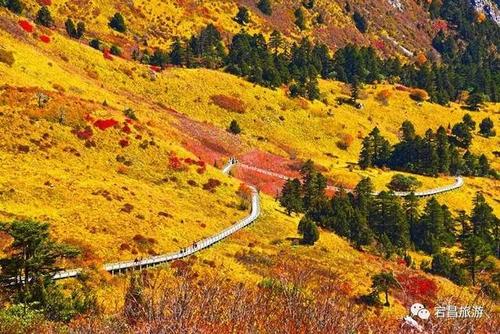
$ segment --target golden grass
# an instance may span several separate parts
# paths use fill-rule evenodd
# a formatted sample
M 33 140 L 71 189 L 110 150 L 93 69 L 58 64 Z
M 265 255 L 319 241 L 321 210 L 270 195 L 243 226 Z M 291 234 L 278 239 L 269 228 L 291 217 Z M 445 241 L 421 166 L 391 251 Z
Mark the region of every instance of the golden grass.
M 174 250 L 221 229 L 246 214 L 236 209 L 238 180 L 222 177 L 219 171 L 209 167 L 205 175 L 198 175 L 193 168 L 186 172 L 172 172 L 167 168 L 169 152 L 174 152 L 183 157 L 193 157 L 182 146 L 179 132 L 173 125 L 173 117 L 164 110 L 170 107 L 191 118 L 224 129 L 234 117 L 244 131 L 240 138 L 244 148 L 256 148 L 287 157 L 295 155 L 300 159 L 312 159 L 326 168 L 329 177 L 346 186 L 354 186 L 362 176 L 371 176 L 377 189 L 383 189 L 394 173 L 378 170 L 359 171 L 356 167 L 350 171 L 348 165 L 357 161 L 361 140 L 375 125 L 394 143 L 402 120 L 410 119 L 420 132 L 459 121 L 465 113 L 457 104 L 447 108 L 427 103 L 420 107 L 409 99 L 407 92 L 401 92 L 388 85 L 366 88 L 363 110 L 336 105 L 335 98 L 343 94 L 341 83 L 321 81 L 322 100 L 311 103 L 288 98 L 281 88 L 275 91 L 256 86 L 228 74 L 202 69 L 171 69 L 154 76 L 147 67 L 120 59 L 108 61 L 97 51 L 56 34 L 49 45 L 21 41 L 0 28 L 0 45 L 14 53 L 15 61 L 11 68 L 0 63 L 0 75 L 5 83 L 14 86 L 65 92 L 50 102 L 48 108 L 71 108 L 68 113 L 91 114 L 98 118 L 112 117 L 122 121 L 121 109 L 133 108 L 144 128 L 143 136 L 152 137 L 159 146 L 143 151 L 135 140 L 124 150 L 117 144 L 123 136 L 118 130 L 95 131 L 96 148 L 89 149 L 71 132 L 72 128 L 45 117 L 30 100 L 14 104 L 3 100 L 4 91 L 0 90 L 0 152 L 0 218 L 5 221 L 21 215 L 50 222 L 56 238 L 82 244 L 98 262 L 146 256 L 149 250 L 160 253 Z M 198 268 L 207 274 L 214 271 L 202 260 L 215 261 L 217 271 L 234 280 L 257 283 L 267 274 L 250 269 L 235 259 L 237 251 L 249 248 L 273 256 L 291 256 L 311 261 L 317 266 L 336 269 L 354 288 L 353 294 L 365 293 L 369 288 L 369 276 L 385 268 L 393 268 L 395 264 L 352 249 L 346 241 L 331 233 L 323 232 L 317 245 L 310 247 L 293 246 L 288 238 L 297 238 L 296 229 L 299 217 L 286 217 L 272 198 L 263 196 L 263 217 L 255 224 L 225 241 L 199 254 Z M 468 178 L 462 191 L 439 196 L 452 210 L 469 209 L 475 191 L 483 190 L 496 213 L 500 213 L 498 182 L 482 178 Z M 218 94 L 237 97 L 247 106 L 244 114 L 232 113 L 211 103 L 211 97 Z M 497 169 L 500 164 L 490 153 L 499 147 L 499 137 L 487 139 L 476 136 L 472 151 L 487 154 Z M 189 179 L 201 185 L 211 177 L 225 182 L 214 194 L 186 184 Z M 498 105 L 490 105 L 483 111 L 471 114 L 477 122 L 489 115 L 498 126 Z M 452 183 L 452 178 L 420 178 L 425 188 Z M 30 139 L 39 140 L 46 132 L 54 145 L 46 150 L 39 149 Z M 355 138 L 348 150 L 340 150 L 336 144 L 346 133 Z M 393 92 L 386 106 L 376 101 L 376 97 L 381 89 Z M 138 234 L 157 241 L 146 247 L 137 244 L 133 239 Z M 458 291 L 456 287 L 444 279 L 438 279 L 442 292 Z M 133 165 L 125 169 L 115 159 L 120 154 L 133 161 Z M 124 242 L 140 252 L 136 255 L 119 248 Z M 103 288 L 102 299 L 114 294 L 115 288 Z M 30 153 L 19 154 L 19 145 L 29 145 Z M 391 311 L 402 316 L 405 308 L 398 306 Z M 130 214 L 122 211 L 127 203 L 134 207 Z M 177 176 L 177 181 L 161 182 L 165 177 Z M 101 191 L 109 191 L 112 201 L 107 200 Z M 171 214 L 172 218 L 158 216 L 159 211 Z M 74 100 L 90 102 L 75 107 Z M 68 146 L 80 153 L 78 158 L 72 150 L 64 151 Z M 36 114 L 39 121 L 29 120 Z M 101 106 L 104 100 L 109 107 Z

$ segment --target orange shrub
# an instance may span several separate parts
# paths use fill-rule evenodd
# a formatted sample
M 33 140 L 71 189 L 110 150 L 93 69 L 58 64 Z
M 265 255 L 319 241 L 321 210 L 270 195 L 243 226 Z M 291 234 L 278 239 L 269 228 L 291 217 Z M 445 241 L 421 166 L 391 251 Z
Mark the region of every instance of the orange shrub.
M 353 136 L 349 134 L 341 134 L 340 139 L 336 144 L 339 149 L 346 150 L 351 146 L 354 140 Z
M 429 95 L 428 94 L 425 90 L 421 89 L 413 89 L 410 93 L 410 97 L 414 100 L 418 102 L 421 102 L 426 101 L 429 99 Z
M 418 54 L 416 58 L 416 63 L 421 66 L 422 65 L 426 63 L 428 59 L 427 60 L 427 56 L 423 53 L 422 52 Z
M 242 114 L 246 111 L 246 107 L 245 103 L 241 100 L 235 97 L 223 95 L 212 95 L 211 98 L 212 102 L 218 106 L 228 111 Z
M 386 89 L 383 90 L 377 93 L 376 98 L 376 100 L 383 104 L 388 104 L 389 99 L 392 95 L 392 92 Z

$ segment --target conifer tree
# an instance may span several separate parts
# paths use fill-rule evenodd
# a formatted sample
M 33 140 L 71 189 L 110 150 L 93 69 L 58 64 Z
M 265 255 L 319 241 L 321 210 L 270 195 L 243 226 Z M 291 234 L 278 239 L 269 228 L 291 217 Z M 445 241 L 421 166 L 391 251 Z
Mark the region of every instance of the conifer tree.
M 36 23 L 44 26 L 49 28 L 53 26 L 54 25 L 54 21 L 51 15 L 50 11 L 47 6 L 42 6 L 38 12 L 37 13 L 35 21 Z
M 114 15 L 110 20 L 108 24 L 110 28 L 111 28 L 119 32 L 124 33 L 128 30 L 127 29 L 124 17 L 123 16 L 121 13 L 118 12 L 114 14 Z
M 318 239 L 319 241 L 319 231 L 315 223 L 306 216 L 304 217 L 303 217 L 299 223 L 299 233 L 301 233 L 303 237 L 302 242 L 307 245 L 314 245 L 314 244 Z
M 67 34 L 72 38 L 76 38 L 77 33 L 76 31 L 76 27 L 72 19 L 70 18 L 68 18 L 65 22 L 65 26 Z
M 76 32 L 76 36 L 74 36 L 78 39 L 81 39 L 85 33 L 86 31 L 85 23 L 81 21 L 77 23 Z
M 23 12 L 24 7 L 21 1 L 19 0 L 7 0 L 7 4 L 6 7 L 12 12 L 19 15 L 20 14 Z
M 299 179 L 294 179 L 292 180 L 288 180 L 283 187 L 279 200 L 280 204 L 286 209 L 288 216 L 293 212 L 298 213 L 303 211 L 303 205 L 301 195 L 301 188 L 302 186 Z
M 372 276 L 372 287 L 375 291 L 384 293 L 385 297 L 385 302 L 384 306 L 390 307 L 388 295 L 390 290 L 394 288 L 400 288 L 399 284 L 391 272 L 383 272 Z
M 476 275 L 478 271 L 485 268 L 486 264 L 486 260 L 491 253 L 491 248 L 481 237 L 471 234 L 462 241 L 462 251 L 458 253 L 458 257 L 463 260 L 463 266 L 468 270 L 471 275 L 473 285 L 476 285 Z
M 249 12 L 247 8 L 243 6 L 241 6 L 238 8 L 238 12 L 235 17 L 234 20 L 241 25 L 243 25 L 243 26 L 250 22 L 250 17 Z
M 263 14 L 268 15 L 268 16 L 272 15 L 272 9 L 271 0 L 259 0 L 257 4 L 257 6 Z
M 440 126 L 437 131 L 436 136 L 436 152 L 438 159 L 438 171 L 441 173 L 449 173 L 450 167 L 450 147 L 447 133 L 444 127 Z
M 482 120 L 479 126 L 480 130 L 479 133 L 485 137 L 493 137 L 497 134 L 496 133 L 494 129 L 494 124 L 492 120 L 488 117 Z
M 294 11 L 295 21 L 296 26 L 301 30 L 305 30 L 306 28 L 305 18 L 303 10 L 299 7 Z
M 418 249 L 422 250 L 430 254 L 434 254 L 440 251 L 441 248 L 444 244 L 446 238 L 444 222 L 444 215 L 442 207 L 435 198 L 431 198 L 427 203 L 422 216 L 418 225 L 418 231 L 416 234 L 416 238 L 414 242 Z
M 0 223 L 0 230 L 10 236 L 13 240 L 12 244 L 9 249 L 5 249 L 4 257 L 0 259 L 0 267 L 2 270 L 0 273 L 0 283 L 3 287 L 15 289 L 19 301 L 23 303 L 42 302 L 41 297 L 35 292 L 42 291 L 53 282 L 53 274 L 58 271 L 57 261 L 64 258 L 74 258 L 79 255 L 79 251 L 73 247 L 67 245 L 54 242 L 50 237 L 48 224 L 30 220 L 20 220 L 8 224 L 4 223 Z
M 236 135 L 240 134 L 241 133 L 241 129 L 239 125 L 236 120 L 232 120 L 229 126 L 228 131 L 233 134 Z
M 169 55 L 170 63 L 174 65 L 179 66 L 184 64 L 185 56 L 185 50 L 181 42 L 180 38 L 176 37 L 171 47 Z

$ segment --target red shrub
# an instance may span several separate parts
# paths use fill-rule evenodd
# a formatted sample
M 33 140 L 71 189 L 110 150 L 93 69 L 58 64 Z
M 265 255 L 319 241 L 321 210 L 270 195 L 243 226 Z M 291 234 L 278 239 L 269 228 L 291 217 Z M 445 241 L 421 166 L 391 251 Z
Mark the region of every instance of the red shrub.
M 93 134 L 92 128 L 88 127 L 83 130 L 77 131 L 76 134 L 78 138 L 84 140 L 88 140 L 92 138 Z
M 162 68 L 158 66 L 150 66 L 150 69 L 153 71 L 159 73 L 157 72 L 161 72 Z
M 98 120 L 94 122 L 94 126 L 98 127 L 99 129 L 104 130 L 108 129 L 108 128 L 116 126 L 118 123 L 116 120 L 112 119 L 107 119 L 105 120 Z
M 385 42 L 383 40 L 379 39 L 374 41 L 373 40 L 373 45 L 376 49 L 383 50 L 385 49 Z
M 436 20 L 433 25 L 433 27 L 436 31 L 443 30 L 447 30 L 448 28 L 448 26 L 447 21 L 443 20 Z
M 438 289 L 436 283 L 432 280 L 423 276 L 416 274 L 407 273 L 403 273 L 396 276 L 398 281 L 401 285 L 405 294 L 413 300 L 417 300 L 427 305 L 432 304 L 437 296 Z
M 23 30 L 29 33 L 32 33 L 34 31 L 34 27 L 31 23 L 26 20 L 19 20 L 18 24 L 20 25 Z
M 93 122 L 94 120 L 94 119 L 90 114 L 86 114 L 84 117 L 84 120 L 88 122 Z
M 131 144 L 130 143 L 127 139 L 121 139 L 119 142 L 120 146 L 123 148 L 127 147 Z
M 181 170 L 183 166 L 182 163 L 182 161 L 176 156 L 174 155 L 169 157 L 169 167 L 174 170 Z
M 52 5 L 52 0 L 39 0 L 40 4 L 43 5 L 48 6 Z
M 221 182 L 218 180 L 210 178 L 207 183 L 204 184 L 203 187 L 204 190 L 211 191 L 215 190 L 217 187 L 221 185 Z
M 45 43 L 49 43 L 51 42 L 51 38 L 49 36 L 45 35 L 41 35 L 40 38 L 41 41 Z
M 202 175 L 203 174 L 206 172 L 206 168 L 205 167 L 201 167 L 197 169 L 197 173 Z
M 408 91 L 411 90 L 407 87 L 403 85 L 396 85 L 396 90 L 401 91 Z
M 229 111 L 238 113 L 242 114 L 246 111 L 246 107 L 243 101 L 235 97 L 222 95 L 215 95 L 210 97 L 213 103 L 222 108 Z
M 128 125 L 124 125 L 122 129 L 122 133 L 123 132 L 127 134 L 130 134 L 131 132 L 131 130 L 129 126 Z
M 103 57 L 108 60 L 113 60 L 113 58 L 109 51 L 110 50 L 104 50 L 103 53 Z

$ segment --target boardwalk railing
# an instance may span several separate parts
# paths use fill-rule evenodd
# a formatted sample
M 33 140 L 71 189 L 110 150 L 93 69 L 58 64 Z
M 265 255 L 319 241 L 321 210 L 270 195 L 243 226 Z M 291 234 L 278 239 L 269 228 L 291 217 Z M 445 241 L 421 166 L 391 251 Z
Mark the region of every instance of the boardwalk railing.
M 463 186 L 464 182 L 463 178 L 461 176 L 457 176 L 453 184 L 445 186 L 422 191 L 415 192 L 415 197 L 424 197 L 433 196 L 455 190 Z M 241 167 L 245 169 L 255 171 L 255 172 L 285 180 L 291 179 L 292 178 L 275 172 L 248 165 L 243 163 L 239 163 L 234 159 L 234 163 L 232 164 L 230 168 L 234 167 L 237 163 Z M 410 192 L 395 192 L 395 195 L 399 197 L 404 197 L 410 194 Z M 340 188 L 333 186 L 327 186 L 328 190 L 338 191 Z M 378 192 L 373 194 L 378 195 Z
M 252 202 L 250 215 L 227 228 L 216 234 L 194 243 L 190 246 L 171 253 L 155 256 L 146 259 L 109 263 L 104 265 L 104 270 L 110 273 L 114 274 L 136 269 L 142 269 L 159 265 L 189 256 L 206 248 L 224 239 L 254 222 L 260 216 L 261 210 L 259 193 L 255 187 L 249 186 L 252 192 Z M 58 280 L 76 277 L 81 273 L 82 268 L 60 271 L 53 276 L 53 280 Z M 233 166 L 236 164 L 236 160 L 231 159 L 223 168 L 223 173 L 228 174 Z
M 186 257 L 202 250 L 224 239 L 252 223 L 259 217 L 261 211 L 260 204 L 260 198 L 256 187 L 250 187 L 252 191 L 252 205 L 250 215 L 220 232 L 210 237 L 206 238 L 176 252 L 151 257 L 146 259 L 109 263 L 104 265 L 104 270 L 113 274 L 135 269 L 142 269 L 163 264 L 167 262 Z M 229 174 L 232 168 L 238 164 L 242 167 L 256 172 L 286 180 L 292 178 L 281 174 L 240 163 L 234 158 L 230 158 L 228 162 L 222 169 L 223 174 Z M 454 184 L 414 193 L 416 197 L 421 197 L 432 196 L 455 190 L 463 186 L 464 182 L 463 177 L 457 177 Z M 59 271 L 52 278 L 56 280 L 64 279 L 78 276 L 82 270 L 81 268 L 68 270 Z M 396 196 L 403 197 L 409 195 L 409 192 L 395 192 Z M 335 190 L 339 188 L 332 186 L 328 186 L 328 189 Z

